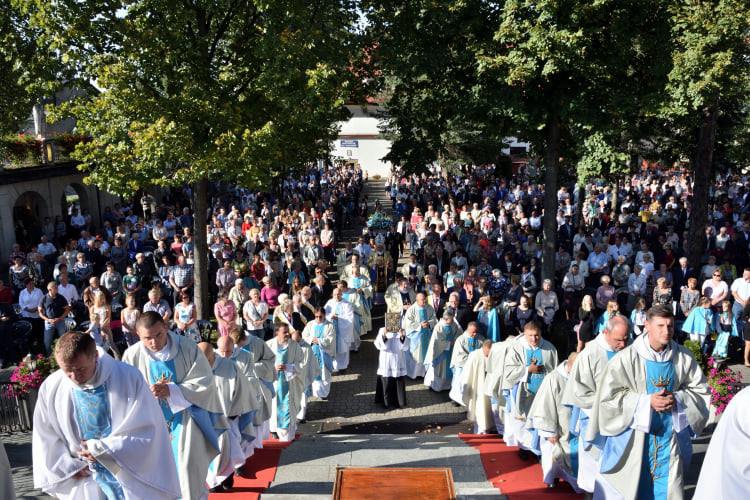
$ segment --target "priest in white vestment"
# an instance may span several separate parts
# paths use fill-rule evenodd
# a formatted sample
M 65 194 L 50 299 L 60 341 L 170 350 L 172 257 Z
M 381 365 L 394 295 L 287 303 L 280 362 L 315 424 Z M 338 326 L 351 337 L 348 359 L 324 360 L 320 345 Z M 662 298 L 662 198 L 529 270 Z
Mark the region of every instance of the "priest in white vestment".
M 275 337 L 267 341 L 267 345 L 275 355 L 274 368 L 275 376 L 274 387 L 275 391 L 270 422 L 270 430 L 277 435 L 279 440 L 287 442 L 294 440 L 297 426 L 296 417 L 300 410 L 300 405 L 306 374 L 302 371 L 301 366 L 304 361 L 304 353 L 298 343 L 291 339 L 288 326 L 280 323 L 276 328 L 276 333 Z
M 454 318 L 454 311 L 450 308 L 446 308 L 441 319 L 433 328 L 425 359 L 425 365 L 427 369 L 424 380 L 424 385 L 437 392 L 449 390 L 454 375 L 451 370 L 451 358 L 454 343 L 464 331 Z
M 304 377 L 303 389 L 301 395 L 299 406 L 299 411 L 296 416 L 297 422 L 303 424 L 306 420 L 306 415 L 308 398 L 312 396 L 312 384 L 314 380 L 320 378 L 321 372 L 320 366 L 316 358 L 311 345 L 303 339 L 301 332 L 296 331 L 291 334 L 291 339 L 299 345 L 303 352 L 303 360 L 299 368 Z
M 430 305 L 426 303 L 426 297 L 424 293 L 418 293 L 416 296 L 416 301 L 406 312 L 402 320 L 402 325 L 409 339 L 410 351 L 405 354 L 405 358 L 407 367 L 407 376 L 412 379 L 419 377 L 424 377 L 426 373 L 425 360 L 427 350 L 433 329 L 437 323 L 437 319 L 434 309 Z
M 257 392 L 231 358 L 234 348 L 234 342 L 227 335 L 219 339 L 216 353 L 210 343 L 203 342 L 198 345 L 212 367 L 224 415 L 229 420 L 230 428 L 219 437 L 220 454 L 211 462 L 207 478 L 207 483 L 212 492 L 220 492 L 232 490 L 234 471 L 244 465 L 246 458 L 243 441 L 254 441 L 252 416 L 258 408 Z
M 34 487 L 54 497 L 73 500 L 96 500 L 108 498 L 140 499 L 147 498 L 174 499 L 182 496 L 168 433 L 158 404 L 152 395 L 146 382 L 136 369 L 113 359 L 102 351 L 98 352 L 93 338 L 83 333 L 69 332 L 59 339 L 55 347 L 55 357 L 60 368 L 46 379 L 41 385 L 35 410 L 32 444 Z
M 541 452 L 536 444 L 524 438 L 526 418 L 535 396 L 546 374 L 551 372 L 557 367 L 558 357 L 556 349 L 552 344 L 541 337 L 541 325 L 535 321 L 530 321 L 524 327 L 523 336 L 513 343 L 506 355 L 505 367 L 502 385 L 506 401 L 504 439 L 507 445 L 520 447 L 519 455 L 524 459 L 528 458 L 528 451 L 532 452 L 539 456 Z
M 596 482 L 594 497 L 621 498 L 628 500 L 648 498 L 663 499 L 678 499 L 683 497 L 685 472 L 691 461 L 692 449 L 691 438 L 701 433 L 708 419 L 709 389 L 701 369 L 688 350 L 673 341 L 673 313 L 671 307 L 657 305 L 648 310 L 645 328 L 647 334 L 639 336 L 631 346 L 625 348 L 609 361 L 597 391 L 586 439 L 592 442 L 603 441 L 599 475 Z
M 357 353 L 361 344 L 361 337 L 369 330 L 365 330 L 364 320 L 366 312 L 365 302 L 361 294 L 354 289 L 350 287 L 343 281 L 339 281 L 337 287 L 341 292 L 342 299 L 350 304 L 353 312 L 352 329 L 352 340 L 349 349 Z
M 366 335 L 372 328 L 372 322 L 371 311 L 373 303 L 373 291 L 370 279 L 366 274 L 362 274 L 362 268 L 352 268 L 352 274 L 346 281 L 350 289 L 355 290 L 359 295 L 363 304 L 361 335 Z
M 541 452 L 541 463 L 544 483 L 553 488 L 559 479 L 563 479 L 571 485 L 576 492 L 582 491 L 577 487 L 576 475 L 575 471 L 578 465 L 576 449 L 571 449 L 569 427 L 570 423 L 571 407 L 562 404 L 563 394 L 569 379 L 569 374 L 578 354 L 574 352 L 566 360 L 544 378 L 528 414 L 526 428 L 530 431 L 527 435 L 528 440 L 538 438 Z
M 326 319 L 333 324 L 336 340 L 335 345 L 336 349 L 336 353 L 333 360 L 333 373 L 348 369 L 350 352 L 353 339 L 354 317 L 354 312 L 351 304 L 344 300 L 341 289 L 335 288 L 333 291 L 333 297 L 325 304 Z
M 487 380 L 485 382 L 485 393 L 490 399 L 492 410 L 493 419 L 497 434 L 502 435 L 504 432 L 505 408 L 506 402 L 503 396 L 502 385 L 506 355 L 509 348 L 519 337 L 510 335 L 500 342 L 493 343 L 486 361 Z
M 358 269 L 361 276 L 369 276 L 369 271 L 366 265 L 362 265 L 360 255 L 356 252 L 351 255 L 350 259 L 350 263 L 344 265 L 342 270 L 340 273 L 339 280 L 348 281 L 350 277 L 354 275 L 353 269 L 356 268 Z
M 489 340 L 484 340 L 480 349 L 473 350 L 468 356 L 461 373 L 463 397 L 463 404 L 467 409 L 467 420 L 474 422 L 473 434 L 488 434 L 494 425 L 492 414 L 491 398 L 487 396 L 485 384 L 488 380 L 486 370 L 486 363 L 493 343 Z
M 750 462 L 750 397 L 750 386 L 737 393 L 727 406 L 712 436 L 706 452 L 693 498 L 697 499 L 730 500 L 747 498 L 750 486 L 750 470 L 748 466 Z
M 596 445 L 584 440 L 587 430 L 598 387 L 600 383 L 609 360 L 627 345 L 629 330 L 629 323 L 622 315 L 615 315 L 608 320 L 604 330 L 580 352 L 570 372 L 563 396 L 563 404 L 571 408 L 570 425 L 570 444 L 577 457 L 577 486 L 586 492 L 593 493 L 596 476 L 599 471 L 600 450 Z
M 397 313 L 386 313 L 385 326 L 380 329 L 374 341 L 375 348 L 379 350 L 379 358 L 378 363 L 375 402 L 387 408 L 401 408 L 406 406 L 406 393 L 405 384 L 406 368 L 405 355 L 409 350 L 409 341 L 405 331 L 400 326 L 401 314 Z
M 453 346 L 449 363 L 452 374 L 451 386 L 449 395 L 452 400 L 464 406 L 464 391 L 462 373 L 464 367 L 470 354 L 475 351 L 481 348 L 485 338 L 479 332 L 479 323 L 472 321 L 467 324 L 466 331 L 459 335 L 456 339 Z
M 320 368 L 319 375 L 312 380 L 312 395 L 321 398 L 327 398 L 330 392 L 333 368 L 333 361 L 335 357 L 336 348 L 335 344 L 336 338 L 334 328 L 332 323 L 326 320 L 325 311 L 323 308 L 316 308 L 314 320 L 308 322 L 302 333 L 302 337 L 307 343 L 311 345 L 315 360 L 318 364 Z
M 252 442 L 253 447 L 258 449 L 263 447 L 263 441 L 269 439 L 270 435 L 270 425 L 269 425 L 274 394 L 273 382 L 274 378 L 274 371 L 273 366 L 275 359 L 275 355 L 262 339 L 252 334 L 248 335 L 238 329 L 231 329 L 229 335 L 234 341 L 236 345 L 231 357 L 240 366 L 240 370 L 251 380 L 259 391 L 259 396 L 262 400 L 259 409 L 254 415 L 253 422 L 255 438 Z M 245 451 L 248 456 L 252 454 L 249 449 Z
M 123 356 L 123 361 L 137 368 L 150 386 L 151 392 L 161 407 L 163 419 L 169 429 L 183 499 L 201 499 L 207 497 L 206 479 L 210 462 L 219 452 L 218 436 L 229 428 L 223 413 L 211 366 L 192 340 L 169 332 L 161 316 L 155 312 L 145 312 L 136 322 L 136 332 L 140 341 L 127 349 Z

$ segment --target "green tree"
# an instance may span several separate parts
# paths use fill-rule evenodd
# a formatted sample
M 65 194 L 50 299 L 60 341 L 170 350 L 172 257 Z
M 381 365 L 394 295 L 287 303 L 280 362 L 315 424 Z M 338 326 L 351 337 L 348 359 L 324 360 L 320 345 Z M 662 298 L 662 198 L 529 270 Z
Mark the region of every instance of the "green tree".
M 21 124 L 30 116 L 33 105 L 57 90 L 62 81 L 69 81 L 71 75 L 65 74 L 59 60 L 49 47 L 38 42 L 39 32 L 30 25 L 28 17 L 8 1 L 0 4 L 0 133 L 17 132 Z
M 745 136 L 750 86 L 750 4 L 744 0 L 694 0 L 685 2 L 674 1 L 670 6 L 671 22 L 671 51 L 672 67 L 666 87 L 666 97 L 662 115 L 668 119 L 673 137 L 681 147 L 683 155 L 689 159 L 694 182 L 686 249 L 691 266 L 699 266 L 703 256 L 702 237 L 707 223 L 709 187 L 718 158 L 714 155 L 717 142 L 717 128 L 722 116 L 730 119 L 720 133 L 730 145 L 735 141 L 725 133 L 736 133 L 738 140 Z
M 582 0 L 507 0 L 503 6 L 501 20 L 492 44 L 477 51 L 481 72 L 509 89 L 511 96 L 507 103 L 512 119 L 518 124 L 522 136 L 529 138 L 538 150 L 543 153 L 545 184 L 542 275 L 546 278 L 553 278 L 557 228 L 556 222 L 558 179 L 563 165 L 575 165 L 576 152 L 592 132 L 610 129 L 612 121 L 623 105 L 625 110 L 633 108 L 627 102 L 647 90 L 636 84 L 645 62 L 654 53 L 653 37 L 646 34 L 655 32 L 664 20 L 664 10 L 657 1 L 637 0 L 627 1 L 601 0 L 593 2 Z M 630 80 L 636 85 L 623 85 Z
M 477 163 L 495 160 L 499 155 L 506 126 L 504 114 L 495 113 L 495 94 L 488 94 L 479 79 L 477 60 L 470 47 L 488 42 L 499 19 L 497 9 L 487 2 L 475 0 L 456 2 L 381 0 L 366 0 L 361 3 L 369 19 L 368 34 L 375 49 L 373 64 L 386 105 L 384 132 L 393 142 L 386 159 L 410 172 L 424 172 L 429 164 L 438 160 L 469 161 Z
M 354 28 L 357 18 L 352 1 L 342 0 L 260 2 L 252 0 L 188 0 L 177 2 L 158 0 L 62 0 L 52 3 L 45 0 L 17 0 L 44 34 L 43 41 L 50 44 L 83 77 L 93 81 L 101 91 L 63 107 L 58 113 L 71 113 L 77 120 L 78 129 L 93 139 L 75 148 L 87 181 L 116 194 L 131 195 L 143 187 L 192 185 L 195 220 L 195 301 L 200 314 L 207 315 L 207 247 L 206 234 L 207 194 L 210 181 L 225 180 L 249 187 L 270 187 L 275 180 L 325 155 L 337 133 L 335 122 L 346 117 L 345 103 L 353 79 L 349 69 L 356 54 L 357 44 Z

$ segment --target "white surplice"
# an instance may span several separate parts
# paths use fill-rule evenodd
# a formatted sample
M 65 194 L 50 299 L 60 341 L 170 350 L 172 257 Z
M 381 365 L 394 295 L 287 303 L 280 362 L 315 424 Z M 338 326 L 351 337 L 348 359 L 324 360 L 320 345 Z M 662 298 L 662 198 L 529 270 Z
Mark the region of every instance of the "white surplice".
M 377 375 L 382 377 L 395 378 L 401 377 L 406 375 L 406 363 L 403 355 L 409 350 L 409 340 L 406 336 L 402 342 L 399 334 L 390 332 L 386 334 L 384 326 L 379 331 L 374 341 L 375 348 L 379 350 L 379 358 L 377 371 Z M 387 340 L 382 339 L 384 335 L 389 336 Z

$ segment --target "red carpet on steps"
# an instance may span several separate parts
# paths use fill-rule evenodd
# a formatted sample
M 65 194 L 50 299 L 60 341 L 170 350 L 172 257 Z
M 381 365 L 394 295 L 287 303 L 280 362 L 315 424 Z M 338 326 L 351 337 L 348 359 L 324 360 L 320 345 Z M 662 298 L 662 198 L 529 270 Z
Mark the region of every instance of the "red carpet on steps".
M 263 442 L 263 449 L 256 449 L 254 455 L 249 458 L 245 466 L 246 470 L 254 474 L 256 479 L 249 479 L 234 475 L 234 486 L 231 492 L 209 494 L 209 500 L 257 500 L 273 481 L 275 476 L 281 453 L 292 442 L 282 442 L 272 439 Z
M 567 483 L 561 482 L 556 488 L 550 489 L 543 483 L 541 467 L 534 458 L 524 462 L 519 458 L 517 447 L 507 447 L 500 437 L 496 435 L 484 435 L 458 434 L 462 440 L 479 451 L 487 479 L 492 484 L 511 500 L 524 499 L 552 499 L 556 500 L 581 499 L 583 495 L 576 494 Z

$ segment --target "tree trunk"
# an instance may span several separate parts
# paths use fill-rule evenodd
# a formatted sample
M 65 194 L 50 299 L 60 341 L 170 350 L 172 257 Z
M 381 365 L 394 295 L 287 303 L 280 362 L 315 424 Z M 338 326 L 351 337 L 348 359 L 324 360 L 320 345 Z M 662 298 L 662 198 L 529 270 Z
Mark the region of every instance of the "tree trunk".
M 578 187 L 578 197 L 576 201 L 576 211 L 575 215 L 574 222 L 576 229 L 584 225 L 583 208 L 587 198 L 587 183 L 583 182 L 579 180 Z
M 611 205 L 610 210 L 614 215 L 614 221 L 617 221 L 617 213 L 619 190 L 619 178 L 617 178 L 612 182 L 611 201 Z
M 560 130 L 559 115 L 557 110 L 550 110 L 546 127 L 545 187 L 543 231 L 542 279 L 551 279 L 554 284 L 555 274 L 555 258 L 557 238 L 557 219 L 558 201 L 557 197 L 559 166 L 560 142 Z
M 210 298 L 208 288 L 209 281 L 208 272 L 207 221 L 207 196 L 209 185 L 208 178 L 203 178 L 194 184 L 193 189 L 194 233 L 195 250 L 194 255 L 194 300 L 198 319 L 208 319 L 210 315 Z
M 696 152 L 692 167 L 693 180 L 694 182 L 689 225 L 688 230 L 687 256 L 690 264 L 696 270 L 700 269 L 702 263 L 704 235 L 707 222 L 709 187 L 713 170 L 713 155 L 718 115 L 718 105 L 703 110 L 702 121 L 699 132 Z

